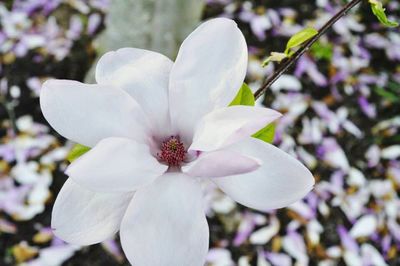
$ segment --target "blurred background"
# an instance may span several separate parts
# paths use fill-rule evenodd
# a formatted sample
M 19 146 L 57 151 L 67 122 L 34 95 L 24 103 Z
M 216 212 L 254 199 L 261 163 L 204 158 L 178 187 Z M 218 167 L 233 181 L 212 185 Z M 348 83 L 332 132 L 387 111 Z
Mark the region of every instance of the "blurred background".
M 285 114 L 277 126 L 275 145 L 300 159 L 313 173 L 316 179 L 315 189 L 303 200 L 283 209 L 260 213 L 240 206 L 212 186 L 206 188 L 207 214 L 211 232 L 210 249 L 207 261 L 209 266 L 329 265 L 400 265 L 400 35 L 399 28 L 383 28 L 373 15 L 368 4 L 363 3 L 342 19 L 301 58 L 292 69 L 279 79 L 259 102 Z M 0 6 L 0 265 L 65 266 L 91 265 L 96 266 L 129 265 L 122 252 L 117 238 L 89 247 L 71 246 L 54 237 L 50 229 L 51 210 L 57 193 L 67 178 L 63 173 L 67 163 L 65 158 L 72 146 L 51 129 L 41 114 L 38 97 L 42 83 L 50 77 L 92 82 L 92 67 L 100 55 L 109 50 L 127 46 L 159 51 L 174 59 L 180 42 L 203 20 L 221 16 L 235 19 L 246 38 L 250 53 L 247 81 L 255 91 L 276 66 L 261 67 L 262 60 L 272 51 L 283 52 L 288 38 L 306 26 L 318 28 L 339 10 L 347 2 L 336 0 L 257 0 L 249 1 L 227 0 L 31 0 L 2 0 Z M 394 20 L 400 21 L 400 1 L 386 1 L 387 14 Z

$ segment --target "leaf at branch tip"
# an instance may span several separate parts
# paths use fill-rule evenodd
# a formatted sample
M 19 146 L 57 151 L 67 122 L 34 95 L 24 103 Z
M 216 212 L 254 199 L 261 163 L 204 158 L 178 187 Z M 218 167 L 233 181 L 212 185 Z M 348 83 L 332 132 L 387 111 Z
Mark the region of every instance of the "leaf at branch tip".
M 253 93 L 250 88 L 246 83 L 243 83 L 243 84 L 232 102 L 228 105 L 230 106 L 239 105 L 254 106 L 255 104 L 255 99 Z
M 288 55 L 284 53 L 275 52 L 271 52 L 269 57 L 264 60 L 262 64 L 262 67 L 264 67 L 268 65 L 271 61 L 277 62 L 281 62 L 284 59 L 288 57 Z
M 274 139 L 276 124 L 274 123 L 270 123 L 265 127 L 254 134 L 251 136 L 253 137 L 264 141 L 268 143 L 272 143 Z
M 294 48 L 302 44 L 310 39 L 314 36 L 318 34 L 318 32 L 316 29 L 312 28 L 306 28 L 302 30 L 301 30 L 291 37 L 287 43 L 285 51 L 285 54 L 289 55 L 290 51 L 290 49 Z
M 70 162 L 72 162 L 90 150 L 90 148 L 86 146 L 80 144 L 76 144 L 71 150 L 67 156 L 67 160 Z
M 369 0 L 370 5 L 371 3 L 371 8 L 373 13 L 384 26 L 391 27 L 397 27 L 399 24 L 397 22 L 388 20 L 388 19 L 385 13 L 385 7 L 384 9 L 382 3 L 377 0 Z

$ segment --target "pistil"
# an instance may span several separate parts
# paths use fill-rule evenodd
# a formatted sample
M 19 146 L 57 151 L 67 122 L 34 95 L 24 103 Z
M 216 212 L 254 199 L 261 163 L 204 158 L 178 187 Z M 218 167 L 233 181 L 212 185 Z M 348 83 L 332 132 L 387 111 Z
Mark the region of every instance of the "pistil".
M 185 160 L 186 154 L 187 153 L 185 149 L 184 145 L 180 140 L 178 136 L 171 136 L 171 137 L 164 141 L 161 145 L 161 151 L 157 155 L 160 161 L 164 162 L 170 166 L 178 166 Z

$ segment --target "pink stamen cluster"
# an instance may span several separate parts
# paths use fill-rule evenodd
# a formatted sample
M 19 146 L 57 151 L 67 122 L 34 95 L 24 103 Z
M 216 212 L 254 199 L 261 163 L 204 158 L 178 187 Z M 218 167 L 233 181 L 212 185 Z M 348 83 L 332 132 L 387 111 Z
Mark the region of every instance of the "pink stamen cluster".
M 161 146 L 161 151 L 158 155 L 159 159 L 164 162 L 171 166 L 178 166 L 184 161 L 186 154 L 185 148 L 182 142 L 180 141 L 179 137 L 173 136 L 171 136 L 171 137 L 164 141 Z

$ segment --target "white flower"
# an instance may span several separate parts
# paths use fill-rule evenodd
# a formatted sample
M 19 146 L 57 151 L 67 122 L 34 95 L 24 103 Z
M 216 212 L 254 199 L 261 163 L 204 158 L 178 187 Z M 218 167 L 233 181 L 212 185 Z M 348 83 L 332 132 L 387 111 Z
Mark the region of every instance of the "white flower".
M 239 203 L 261 211 L 286 206 L 302 198 L 313 186 L 314 180 L 310 172 L 299 162 L 278 148 L 249 136 L 280 116 L 278 112 L 266 108 L 243 106 L 227 107 L 243 83 L 247 65 L 247 47 L 244 37 L 233 21 L 221 18 L 211 20 L 198 27 L 182 44 L 175 63 L 160 54 L 140 49 L 126 48 L 108 53 L 101 58 L 96 69 L 97 85 L 86 85 L 78 82 L 65 80 L 50 80 L 43 85 L 40 100 L 44 115 L 49 122 L 61 135 L 78 143 L 92 147 L 90 151 L 72 163 L 66 171 L 69 177 L 59 194 L 53 210 L 52 226 L 56 235 L 69 243 L 88 245 L 100 242 L 120 231 L 122 246 L 130 262 L 136 266 L 195 266 L 204 264 L 209 242 L 209 231 L 203 208 L 202 194 L 199 179 L 206 178 L 216 183 L 222 190 Z

